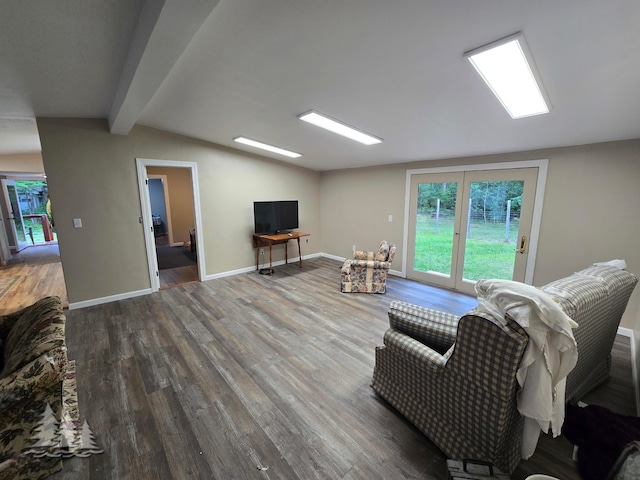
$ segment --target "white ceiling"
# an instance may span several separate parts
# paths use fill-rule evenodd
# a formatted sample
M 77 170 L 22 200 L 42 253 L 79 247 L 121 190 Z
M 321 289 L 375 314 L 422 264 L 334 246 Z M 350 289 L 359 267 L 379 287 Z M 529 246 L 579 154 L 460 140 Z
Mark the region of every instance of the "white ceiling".
M 146 0 L 23 0 L 2 3 L 0 22 L 0 155 L 40 150 L 33 116 L 108 118 L 113 133 L 126 134 L 137 123 L 256 153 L 255 149 L 231 141 L 241 135 L 302 153 L 298 160 L 267 153 L 263 155 L 317 170 L 324 170 L 584 144 L 640 137 L 640 3 L 636 0 L 446 0 L 314 0 Z M 512 120 L 463 57 L 464 52 L 522 30 L 552 104 L 551 114 Z M 384 139 L 380 145 L 364 146 L 299 121 L 296 116 L 312 108 Z

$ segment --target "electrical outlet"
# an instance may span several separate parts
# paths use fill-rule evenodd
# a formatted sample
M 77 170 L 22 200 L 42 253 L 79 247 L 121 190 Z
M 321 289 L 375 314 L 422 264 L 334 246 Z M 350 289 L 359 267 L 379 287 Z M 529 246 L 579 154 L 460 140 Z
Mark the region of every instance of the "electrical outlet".
M 260 254 L 263 255 L 264 255 L 264 249 L 261 248 L 260 250 Z

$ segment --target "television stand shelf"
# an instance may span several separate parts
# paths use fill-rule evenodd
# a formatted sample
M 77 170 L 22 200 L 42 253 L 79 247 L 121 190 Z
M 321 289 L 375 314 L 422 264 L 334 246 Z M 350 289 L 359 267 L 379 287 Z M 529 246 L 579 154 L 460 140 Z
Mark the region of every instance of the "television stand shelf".
M 298 246 L 299 260 L 300 268 L 302 268 L 302 260 L 300 242 L 300 237 L 310 236 L 310 233 L 296 232 L 291 232 L 289 233 L 284 233 L 272 235 L 260 234 L 253 234 L 253 246 L 256 250 L 256 270 L 259 270 L 259 253 L 260 247 L 269 247 L 269 258 L 270 262 L 269 271 L 269 275 L 273 275 L 272 260 L 272 245 L 285 244 L 285 263 L 288 263 L 288 241 L 293 239 L 297 240 Z

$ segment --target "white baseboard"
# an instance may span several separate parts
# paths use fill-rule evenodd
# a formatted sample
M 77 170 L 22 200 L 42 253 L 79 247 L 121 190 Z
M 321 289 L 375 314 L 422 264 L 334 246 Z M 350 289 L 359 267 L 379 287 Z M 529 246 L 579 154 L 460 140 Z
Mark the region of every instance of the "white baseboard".
M 240 269 L 229 271 L 217 273 L 215 274 L 205 275 L 204 280 L 205 281 L 231 276 L 239 274 L 248 273 L 255 271 L 255 266 L 245 267 Z
M 315 256 L 320 256 L 331 259 L 336 260 L 342 262 L 343 262 L 347 259 L 344 257 L 342 257 L 330 254 L 324 253 L 320 253 Z
M 204 277 L 204 281 L 231 276 L 239 274 L 254 272 L 256 271 L 256 266 L 250 266 L 239 269 L 228 271 L 207 275 Z M 311 254 L 302 256 L 302 261 L 309 259 L 316 258 L 323 255 L 321 254 Z M 274 267 L 286 264 L 284 260 L 280 260 L 272 263 L 273 268 Z M 300 257 L 288 258 L 288 263 L 294 263 L 299 262 Z M 268 268 L 268 263 L 264 264 L 264 263 L 260 265 L 260 268 Z
M 73 310 L 112 302 L 145 295 L 151 294 L 153 290 L 149 289 L 146 289 L 104 297 L 78 302 L 74 302 L 69 304 L 69 310 Z
M 631 338 L 633 337 L 633 330 L 625 327 L 621 327 L 619 326 L 617 330 L 617 334 L 619 334 L 619 335 Z

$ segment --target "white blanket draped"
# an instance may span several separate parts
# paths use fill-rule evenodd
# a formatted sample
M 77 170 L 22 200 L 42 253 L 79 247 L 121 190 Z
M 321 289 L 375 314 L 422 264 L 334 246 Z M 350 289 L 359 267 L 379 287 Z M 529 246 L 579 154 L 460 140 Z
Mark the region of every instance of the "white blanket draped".
M 508 280 L 480 280 L 476 284 L 479 311 L 489 314 L 499 321 L 506 323 L 504 316 L 508 315 L 524 328 L 530 338 L 517 372 L 518 383 L 522 387 L 517 399 L 519 412 L 525 417 L 522 444 L 522 457 L 526 459 L 533 455 L 538 441 L 540 430 L 546 433 L 551 428 L 554 437 L 560 435 L 564 417 L 566 375 L 575 367 L 578 357 L 577 346 L 571 329 L 579 326 L 564 313 L 555 301 L 547 294 L 532 286 Z

